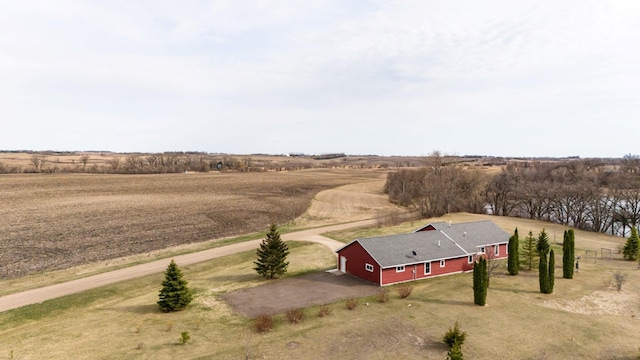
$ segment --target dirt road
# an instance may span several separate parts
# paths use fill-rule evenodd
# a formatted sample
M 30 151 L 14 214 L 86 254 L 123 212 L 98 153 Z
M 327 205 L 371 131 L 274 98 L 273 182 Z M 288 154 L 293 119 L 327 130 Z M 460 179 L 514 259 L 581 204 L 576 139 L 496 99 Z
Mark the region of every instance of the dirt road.
M 0 297 L 0 312 L 6 311 L 64 296 L 77 293 L 107 285 L 165 271 L 171 259 L 169 258 L 91 276 L 84 278 Z M 282 235 L 282 240 L 299 240 L 320 243 L 334 251 L 345 244 L 322 236 L 321 233 L 374 224 L 374 220 L 363 220 L 349 223 L 322 227 L 289 233 Z M 257 248 L 262 240 L 258 239 L 197 252 L 173 257 L 180 266 L 185 266 L 196 263 Z

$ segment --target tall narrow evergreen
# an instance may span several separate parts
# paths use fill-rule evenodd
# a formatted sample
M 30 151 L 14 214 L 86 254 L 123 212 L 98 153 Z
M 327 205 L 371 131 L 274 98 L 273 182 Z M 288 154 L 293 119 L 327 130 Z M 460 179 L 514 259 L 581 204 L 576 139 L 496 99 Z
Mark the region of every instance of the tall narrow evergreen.
M 573 278 L 574 269 L 575 253 L 575 237 L 573 229 L 569 229 L 564 232 L 563 249 L 563 278 L 569 279 Z
M 508 271 L 510 275 L 517 275 L 519 271 L 519 240 L 518 231 L 516 227 L 513 235 L 509 238 L 508 249 Z
M 483 257 L 481 257 L 474 263 L 473 276 L 474 304 L 482 306 L 486 305 L 486 300 L 488 283 L 487 260 Z
M 537 241 L 536 249 L 540 257 L 539 264 L 539 284 L 541 293 L 551 293 L 550 286 L 549 270 L 548 261 L 548 255 L 550 247 L 548 236 L 543 228 L 538 236 L 538 243 Z
M 257 251 L 257 261 L 253 262 L 256 266 L 254 269 L 258 274 L 266 278 L 273 278 L 286 273 L 289 262 L 286 261 L 286 258 L 289 253 L 287 245 L 281 240 L 280 235 L 275 224 L 272 224 L 270 228 Z
M 162 283 L 162 288 L 160 291 L 158 304 L 163 312 L 169 312 L 183 310 L 192 300 L 192 293 L 188 286 L 188 282 L 183 279 L 183 275 L 176 263 L 172 260 L 165 273 L 165 279 Z
M 549 253 L 548 272 L 548 293 L 552 293 L 553 291 L 555 279 L 555 260 L 554 251 L 552 248 Z

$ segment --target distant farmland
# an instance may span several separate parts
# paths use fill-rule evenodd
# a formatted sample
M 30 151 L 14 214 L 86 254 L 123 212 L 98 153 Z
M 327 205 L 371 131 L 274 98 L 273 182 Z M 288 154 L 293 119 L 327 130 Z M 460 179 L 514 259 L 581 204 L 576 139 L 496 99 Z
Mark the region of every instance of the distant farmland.
M 151 175 L 51 174 L 16 174 L 0 176 L 0 218 L 2 222 L 0 237 L 0 277 L 13 278 L 32 273 L 64 268 L 80 264 L 147 252 L 172 246 L 255 232 L 265 229 L 270 223 L 286 223 L 304 212 L 315 195 L 321 190 L 383 176 L 385 171 L 324 170 L 290 172 L 230 173 L 202 173 Z

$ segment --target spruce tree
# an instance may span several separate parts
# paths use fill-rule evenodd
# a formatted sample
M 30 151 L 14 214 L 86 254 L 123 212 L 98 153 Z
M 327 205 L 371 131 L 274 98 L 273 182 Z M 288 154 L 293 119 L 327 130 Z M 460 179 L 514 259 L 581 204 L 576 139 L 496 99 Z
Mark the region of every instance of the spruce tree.
M 555 279 L 555 258 L 554 251 L 552 248 L 549 253 L 548 272 L 548 293 L 552 293 L 553 291 Z
M 518 231 L 516 227 L 513 235 L 509 238 L 508 249 L 508 271 L 510 275 L 517 275 L 519 271 L 519 240 Z
M 159 294 L 159 300 L 157 303 L 160 307 L 161 311 L 166 312 L 179 311 L 184 309 L 192 300 L 192 293 L 188 286 L 188 282 L 183 279 L 183 275 L 176 263 L 172 260 L 165 273 L 165 279 L 162 283 L 162 288 Z
M 531 271 L 536 261 L 538 254 L 536 248 L 536 243 L 537 245 L 536 239 L 533 235 L 532 231 L 529 231 L 528 236 L 525 238 L 521 253 L 519 254 L 523 257 L 524 262 L 527 266 L 527 270 Z
M 546 229 L 542 229 L 538 236 L 537 244 L 536 245 L 536 249 L 538 253 L 538 255 L 542 256 L 543 254 L 547 255 L 550 248 L 549 239 L 549 238 L 545 230 Z
M 481 257 L 474 263 L 473 276 L 474 303 L 474 304 L 482 306 L 486 305 L 486 300 L 488 283 L 487 260 L 483 257 Z
M 574 270 L 575 248 L 575 237 L 573 229 L 569 229 L 564 232 L 563 249 L 563 278 L 568 279 L 572 279 Z
M 272 224 L 270 228 L 257 251 L 257 261 L 253 262 L 256 266 L 254 269 L 258 274 L 266 278 L 273 278 L 286 273 L 289 262 L 286 261 L 286 258 L 289 253 L 287 245 L 281 240 L 280 235 L 275 224 Z
M 631 228 L 631 235 L 627 240 L 624 246 L 623 250 L 624 258 L 630 260 L 637 260 L 639 252 L 639 240 L 638 231 L 635 226 Z

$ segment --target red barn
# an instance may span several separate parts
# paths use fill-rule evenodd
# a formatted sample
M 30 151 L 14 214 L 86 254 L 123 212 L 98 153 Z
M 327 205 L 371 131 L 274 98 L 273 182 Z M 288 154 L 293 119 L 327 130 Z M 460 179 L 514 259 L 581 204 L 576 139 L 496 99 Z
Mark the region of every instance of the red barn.
M 471 271 L 477 256 L 488 256 L 498 259 L 507 257 L 507 249 L 509 234 L 487 219 L 486 221 L 454 224 L 441 222 L 428 224 L 409 234 L 405 234 L 356 239 L 337 250 L 339 270 L 378 284 L 382 286 L 432 277 Z

